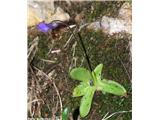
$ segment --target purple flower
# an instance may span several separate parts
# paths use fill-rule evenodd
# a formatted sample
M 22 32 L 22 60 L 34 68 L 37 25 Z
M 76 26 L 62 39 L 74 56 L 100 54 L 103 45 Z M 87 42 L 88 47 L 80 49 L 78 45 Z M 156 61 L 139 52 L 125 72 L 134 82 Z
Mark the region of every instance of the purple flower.
M 59 26 L 58 23 L 48 23 L 42 22 L 38 24 L 37 27 L 39 30 L 46 33 L 47 32 L 50 30 L 57 28 Z

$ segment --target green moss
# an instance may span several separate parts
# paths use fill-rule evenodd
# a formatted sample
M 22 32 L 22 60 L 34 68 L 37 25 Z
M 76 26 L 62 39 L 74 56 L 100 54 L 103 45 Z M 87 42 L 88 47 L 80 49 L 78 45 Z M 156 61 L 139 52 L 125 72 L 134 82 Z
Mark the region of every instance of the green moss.
M 44 60 L 47 56 L 48 51 L 49 53 L 48 42 L 45 36 L 41 36 L 39 42 L 38 47 L 38 51 L 36 55 L 38 58 L 43 58 Z

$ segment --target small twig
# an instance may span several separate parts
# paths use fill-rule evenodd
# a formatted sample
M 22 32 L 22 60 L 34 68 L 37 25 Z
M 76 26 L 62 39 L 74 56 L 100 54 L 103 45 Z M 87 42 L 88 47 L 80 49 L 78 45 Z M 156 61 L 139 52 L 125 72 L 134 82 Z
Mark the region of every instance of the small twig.
M 28 103 L 28 104 L 32 104 L 34 102 L 42 101 L 43 103 L 45 102 L 41 99 L 35 99 L 29 102 Z
M 132 110 L 128 110 L 130 111 L 120 111 L 113 113 L 108 116 L 107 117 L 108 113 L 101 119 L 103 120 L 107 120 L 113 116 L 117 114 L 120 114 L 132 112 Z
M 74 35 L 77 29 L 75 27 L 75 29 L 67 41 L 63 47 L 66 48 L 66 47 Z
M 85 58 L 84 57 L 83 55 L 80 66 L 82 66 Z
M 57 54 L 61 52 L 61 50 L 59 49 L 55 50 L 52 50 L 51 52 L 52 54 L 56 53 Z
M 102 119 L 103 120 L 108 116 L 109 112 L 108 111 Z
M 55 63 L 56 61 L 49 60 L 43 59 L 41 59 L 42 61 L 50 63 Z
M 75 56 L 75 52 L 77 51 L 75 51 L 77 43 L 77 41 L 75 41 L 75 42 L 72 46 L 72 52 L 73 50 L 72 57 L 71 64 L 69 68 L 69 72 L 73 66 L 73 63 L 75 67 L 76 65 L 77 58 Z
M 80 26 L 78 31 L 80 32 L 81 30 L 82 29 L 90 24 L 91 23 L 86 23 Z
M 55 86 L 55 82 L 53 80 L 53 84 L 58 96 L 60 104 L 61 112 L 62 114 L 63 110 L 62 105 L 63 107 L 62 102 L 60 95 L 60 94 L 56 85 Z M 33 66 L 35 69 L 39 71 L 51 81 L 52 81 L 50 77 L 45 73 L 41 70 L 40 70 L 34 66 Z
M 76 66 L 77 57 L 76 59 L 75 55 L 77 42 L 75 42 L 72 47 L 73 49 L 73 54 L 72 54 L 74 65 Z

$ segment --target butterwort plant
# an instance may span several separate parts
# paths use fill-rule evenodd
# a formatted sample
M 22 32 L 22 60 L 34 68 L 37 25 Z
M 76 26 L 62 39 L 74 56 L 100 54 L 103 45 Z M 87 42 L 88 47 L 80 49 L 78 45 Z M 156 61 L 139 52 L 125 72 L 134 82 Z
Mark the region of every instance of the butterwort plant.
M 102 93 L 110 93 L 116 95 L 122 96 L 126 96 L 127 94 L 127 93 L 124 87 L 118 83 L 112 80 L 102 79 L 101 75 L 103 66 L 103 64 L 99 64 L 94 70 L 90 72 L 90 71 L 86 69 L 81 67 L 75 68 L 72 69 L 70 73 L 71 78 L 75 80 L 79 80 L 80 82 L 80 84 L 76 87 L 74 88 L 73 93 L 73 97 L 78 97 L 82 96 L 82 97 L 79 110 L 80 112 L 80 116 L 82 117 L 86 117 L 88 114 L 91 108 L 92 101 L 95 91 L 102 91 Z

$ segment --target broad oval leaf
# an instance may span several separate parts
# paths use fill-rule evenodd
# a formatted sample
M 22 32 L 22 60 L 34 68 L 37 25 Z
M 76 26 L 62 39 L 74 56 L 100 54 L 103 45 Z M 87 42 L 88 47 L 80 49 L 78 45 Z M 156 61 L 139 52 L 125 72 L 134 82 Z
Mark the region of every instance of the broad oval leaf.
M 80 107 L 80 116 L 83 117 L 87 116 L 90 110 L 93 97 L 95 91 L 95 87 L 88 87 L 85 95 L 82 97 Z
M 115 95 L 126 96 L 127 93 L 124 87 L 118 83 L 114 81 L 109 80 L 105 80 L 105 79 L 101 81 L 99 81 L 98 86 L 98 90 L 102 90 L 103 92 L 107 92 Z
M 62 120 L 68 120 L 69 113 L 69 109 L 67 108 L 65 108 L 62 114 Z
M 77 97 L 85 95 L 86 91 L 87 91 L 87 87 L 89 87 L 89 85 L 83 82 L 81 84 L 74 88 L 73 95 L 73 97 Z
M 90 72 L 86 69 L 84 68 L 75 68 L 71 70 L 70 75 L 72 79 L 78 80 L 84 82 L 89 82 L 90 79 L 92 79 Z

